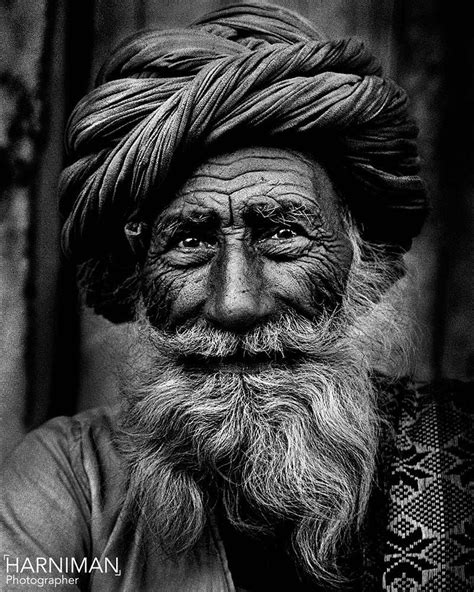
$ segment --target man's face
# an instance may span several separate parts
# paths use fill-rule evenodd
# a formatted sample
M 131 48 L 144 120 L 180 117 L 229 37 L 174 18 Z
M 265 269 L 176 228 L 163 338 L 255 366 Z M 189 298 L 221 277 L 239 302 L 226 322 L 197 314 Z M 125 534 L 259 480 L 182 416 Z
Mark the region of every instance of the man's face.
M 380 300 L 380 269 L 369 270 L 362 261 L 355 229 L 350 234 L 340 212 L 337 196 L 324 169 L 296 152 L 258 147 L 212 158 L 196 169 L 156 221 L 143 271 L 142 294 L 144 307 L 138 306 L 137 331 L 124 392 L 129 402 L 122 417 L 129 465 L 129 493 L 164 546 L 173 554 L 191 548 L 200 537 L 210 509 L 214 507 L 223 518 L 243 532 L 274 538 L 290 531 L 295 561 L 316 578 L 327 576 L 332 554 L 354 524 L 363 518 L 373 478 L 379 423 L 372 380 L 372 350 L 390 334 L 385 325 L 370 313 Z
M 245 332 L 289 309 L 311 319 L 317 319 L 322 311 L 332 311 L 340 303 L 352 258 L 352 249 L 343 225 L 335 191 L 324 169 L 299 153 L 280 149 L 260 147 L 214 157 L 196 169 L 156 221 L 144 270 L 144 298 L 148 315 L 154 326 L 172 328 L 203 318 L 216 327 L 230 332 Z

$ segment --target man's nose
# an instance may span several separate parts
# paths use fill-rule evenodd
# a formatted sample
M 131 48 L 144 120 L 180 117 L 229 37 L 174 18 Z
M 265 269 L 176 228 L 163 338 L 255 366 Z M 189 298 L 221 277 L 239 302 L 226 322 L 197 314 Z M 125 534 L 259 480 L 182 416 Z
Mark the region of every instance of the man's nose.
M 262 323 L 274 314 L 275 310 L 274 300 L 265 284 L 258 262 L 242 247 L 227 247 L 215 261 L 211 272 L 212 278 L 209 284 L 209 293 L 204 310 L 207 320 L 219 328 L 235 332 L 245 332 Z

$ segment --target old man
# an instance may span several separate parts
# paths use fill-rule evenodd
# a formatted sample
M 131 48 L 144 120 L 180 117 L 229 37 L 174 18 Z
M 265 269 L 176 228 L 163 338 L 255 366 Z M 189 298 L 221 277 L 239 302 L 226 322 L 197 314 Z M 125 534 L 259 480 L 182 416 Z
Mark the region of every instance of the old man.
M 424 186 L 418 175 L 416 127 L 408 115 L 406 94 L 392 81 L 383 77 L 378 61 L 357 40 L 331 41 L 299 15 L 274 6 L 248 2 L 206 15 L 188 29 L 142 32 L 120 46 L 102 68 L 96 89 L 81 101 L 68 121 L 67 140 L 70 162 L 60 183 L 64 249 L 75 263 L 87 304 L 114 322 L 133 321 L 134 339 L 122 378 L 122 405 L 55 419 L 29 435 L 6 466 L 3 523 L 8 577 L 71 577 L 73 581 L 44 585 L 65 590 L 164 591 L 468 590 L 473 577 L 469 523 L 473 500 L 466 470 L 470 416 L 460 385 L 417 386 L 408 376 L 411 351 L 402 310 L 403 257 L 428 212 Z M 22 588 L 19 580 L 9 579 L 10 589 Z

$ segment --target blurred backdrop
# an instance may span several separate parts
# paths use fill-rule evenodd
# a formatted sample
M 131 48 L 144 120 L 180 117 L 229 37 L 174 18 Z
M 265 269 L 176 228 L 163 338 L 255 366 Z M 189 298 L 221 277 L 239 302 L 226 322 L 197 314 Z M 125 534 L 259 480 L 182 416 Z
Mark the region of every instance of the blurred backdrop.
M 0 9 L 0 380 L 1 439 L 3 455 L 28 430 L 52 416 L 111 401 L 116 397 L 112 357 L 120 355 L 125 331 L 79 308 L 73 273 L 60 256 L 57 182 L 63 163 L 63 128 L 75 102 L 90 89 L 103 58 L 120 40 L 140 28 L 183 26 L 207 11 L 234 3 L 222 0 L 3 0 Z M 422 336 L 418 357 L 418 376 L 424 380 L 445 376 L 472 379 L 474 367 L 472 307 L 473 285 L 472 281 L 474 166 L 474 52 L 469 3 L 453 5 L 437 0 L 281 0 L 274 2 L 300 12 L 336 38 L 355 35 L 365 40 L 382 62 L 386 71 L 410 93 L 412 113 L 419 122 L 423 174 L 431 195 L 433 213 L 408 258 L 415 284 L 408 306 Z

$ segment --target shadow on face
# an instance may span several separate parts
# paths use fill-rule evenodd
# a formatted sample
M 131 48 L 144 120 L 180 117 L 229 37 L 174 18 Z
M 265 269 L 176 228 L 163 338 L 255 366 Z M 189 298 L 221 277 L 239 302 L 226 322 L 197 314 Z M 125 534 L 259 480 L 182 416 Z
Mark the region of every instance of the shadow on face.
M 340 304 L 352 259 L 352 250 L 339 205 L 339 199 L 324 168 L 299 152 L 277 148 L 254 147 L 214 156 L 196 168 L 155 222 L 143 271 L 142 292 L 148 318 L 157 327 L 171 329 L 203 319 L 219 329 L 236 333 L 244 333 L 290 309 L 310 319 L 317 319 L 323 311 L 332 312 Z

